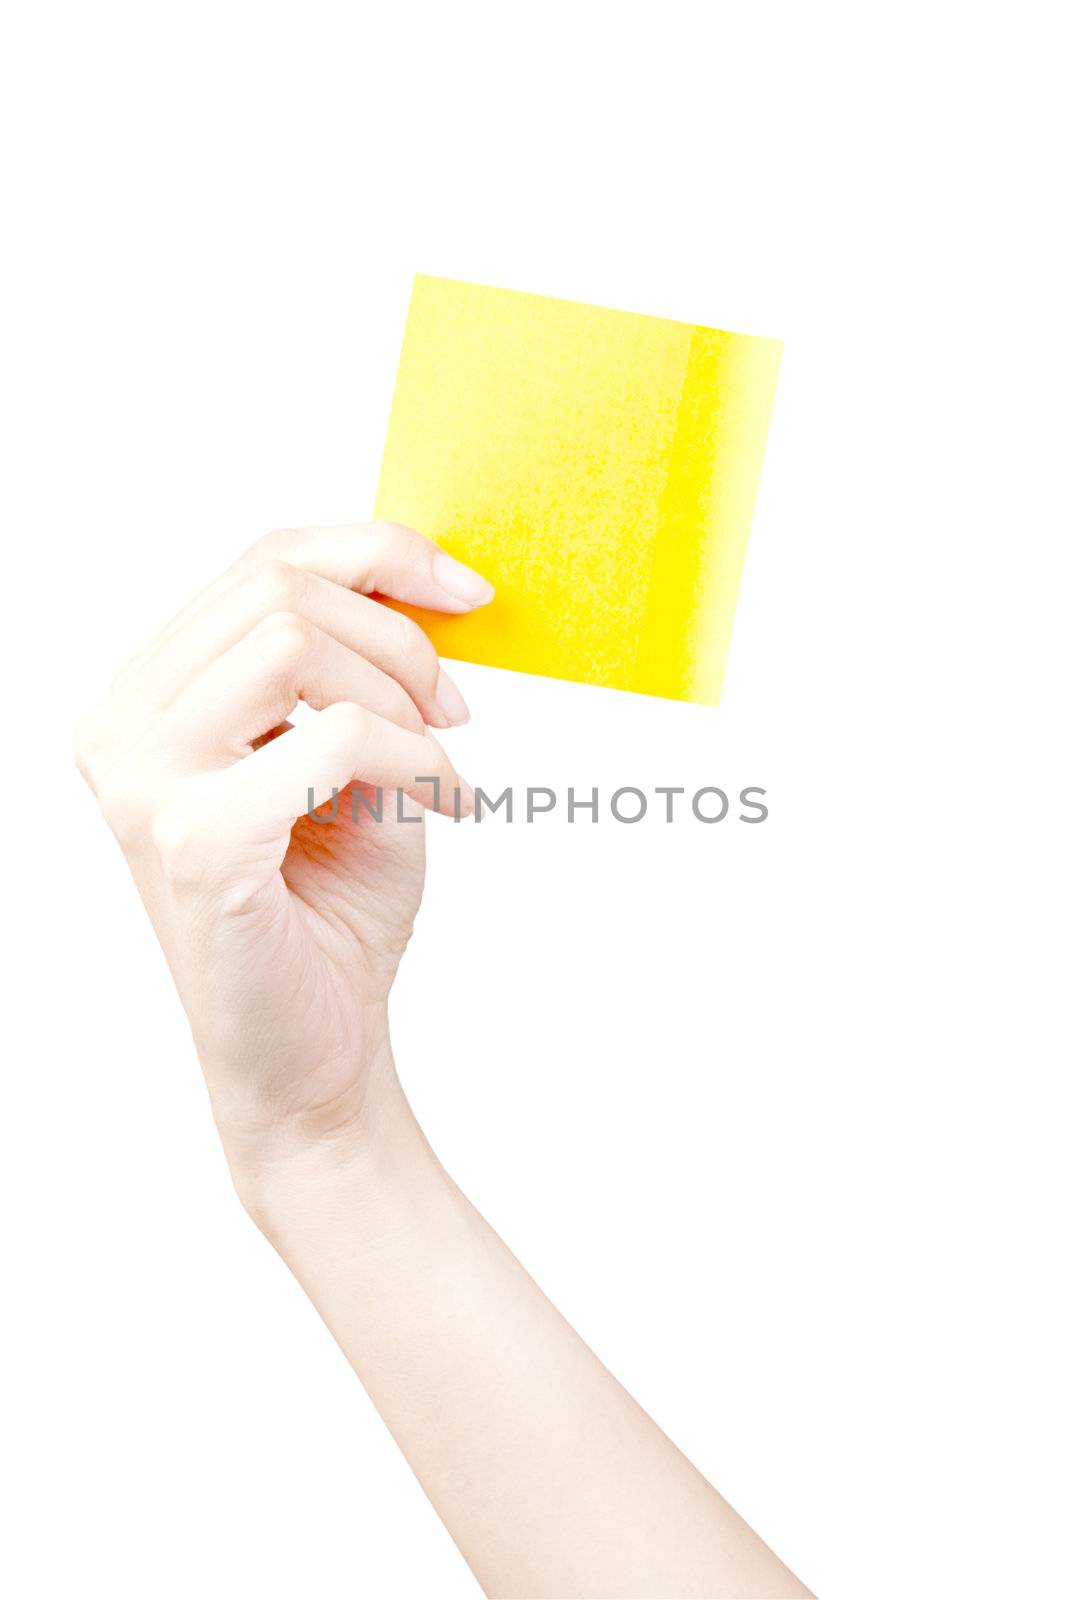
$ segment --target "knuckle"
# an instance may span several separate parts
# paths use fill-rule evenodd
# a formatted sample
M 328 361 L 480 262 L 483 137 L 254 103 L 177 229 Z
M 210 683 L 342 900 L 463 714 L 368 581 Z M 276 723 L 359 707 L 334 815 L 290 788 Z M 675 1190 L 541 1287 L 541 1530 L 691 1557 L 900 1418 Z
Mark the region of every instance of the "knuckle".
M 131 771 L 125 765 L 113 769 L 98 783 L 96 791 L 101 810 L 118 841 L 126 847 L 144 834 L 148 819 L 148 810 L 141 788 Z
M 104 775 L 113 760 L 117 743 L 115 723 L 110 700 L 106 700 L 80 716 L 73 730 L 71 748 L 75 767 L 99 799 Z
M 292 528 L 282 528 L 272 530 L 260 538 L 253 547 L 253 553 L 267 559 L 275 558 L 283 559 L 286 552 L 292 549 L 296 542 L 299 530 Z
M 171 886 L 180 886 L 200 881 L 204 878 L 210 857 L 209 834 L 204 817 L 185 800 L 172 800 L 163 804 L 152 817 L 150 825 L 151 837 L 163 876 Z
M 386 524 L 370 523 L 360 527 L 358 553 L 362 566 L 374 571 L 383 561 L 388 559 L 393 549 L 393 544 Z
M 425 730 L 423 720 L 411 697 L 399 686 L 392 698 L 393 703 L 388 717 L 399 726 L 413 732 L 420 734 Z
M 392 522 L 371 522 L 362 529 L 363 547 L 365 552 L 375 560 L 394 566 L 412 564 L 416 549 L 416 538 L 409 529 Z
M 376 521 L 367 525 L 368 531 L 388 541 L 393 548 L 400 546 L 414 549 L 425 542 L 422 537 L 407 525 L 394 521 Z
M 396 619 L 396 643 L 398 671 L 402 673 L 404 680 L 415 688 L 416 692 L 430 694 L 435 690 L 439 666 L 437 652 L 420 625 L 404 613 L 392 612 Z
M 277 612 L 297 611 L 306 591 L 307 575 L 302 570 L 279 558 L 270 558 L 254 571 L 247 581 L 255 607 L 265 615 Z
M 93 787 L 93 777 L 103 744 L 101 721 L 99 710 L 95 709 L 82 715 L 75 726 L 72 738 L 72 753 L 75 765 L 85 780 Z
M 429 571 L 433 557 L 438 549 L 436 543 L 411 527 L 396 523 L 383 524 L 388 540 L 388 547 L 393 560 L 413 572 L 422 573 Z
M 316 629 L 304 616 L 292 611 L 282 610 L 270 614 L 257 625 L 254 631 L 260 644 L 267 650 L 273 662 L 281 668 L 297 664 L 306 656 L 314 641 Z
M 335 702 L 320 714 L 330 719 L 342 736 L 361 743 L 366 740 L 372 728 L 371 715 L 365 708 L 356 702 Z

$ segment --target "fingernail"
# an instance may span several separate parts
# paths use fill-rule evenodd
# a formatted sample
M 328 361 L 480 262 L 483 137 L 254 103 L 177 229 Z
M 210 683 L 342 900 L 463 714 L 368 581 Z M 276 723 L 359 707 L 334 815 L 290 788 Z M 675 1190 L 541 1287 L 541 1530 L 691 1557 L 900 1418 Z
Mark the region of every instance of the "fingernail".
M 468 782 L 461 777 L 459 781 L 460 815 L 465 816 L 471 814 L 475 808 L 475 792 Z
M 453 599 L 460 602 L 467 608 L 472 608 L 485 604 L 492 599 L 495 592 L 492 585 L 470 568 L 459 562 L 444 551 L 438 550 L 433 557 L 433 570 L 435 579 L 441 589 Z
M 446 724 L 453 726 L 467 722 L 470 716 L 469 709 L 459 689 L 442 667 L 438 675 L 436 690 L 436 703 Z

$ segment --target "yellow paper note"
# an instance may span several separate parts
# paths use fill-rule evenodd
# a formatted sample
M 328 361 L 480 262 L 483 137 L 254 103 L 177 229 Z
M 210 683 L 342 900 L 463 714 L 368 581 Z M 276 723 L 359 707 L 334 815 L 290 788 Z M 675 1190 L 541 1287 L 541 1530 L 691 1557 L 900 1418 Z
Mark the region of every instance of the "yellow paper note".
M 410 608 L 444 657 L 714 705 L 719 699 L 781 351 L 781 342 L 556 299 L 420 275 L 414 283 L 374 514 L 415 527 L 488 578 L 497 588 L 494 602 L 469 616 L 444 616 Z

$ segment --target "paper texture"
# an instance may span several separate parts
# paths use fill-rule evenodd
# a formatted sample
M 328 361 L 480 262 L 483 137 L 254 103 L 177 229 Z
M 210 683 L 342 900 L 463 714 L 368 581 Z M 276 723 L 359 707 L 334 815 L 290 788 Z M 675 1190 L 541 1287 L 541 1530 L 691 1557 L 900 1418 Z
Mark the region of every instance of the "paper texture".
M 446 617 L 408 607 L 445 657 L 668 697 L 718 704 L 780 356 L 781 343 L 663 319 L 433 277 L 415 279 L 374 514 L 415 527 L 495 584 L 497 598 L 479 613 Z

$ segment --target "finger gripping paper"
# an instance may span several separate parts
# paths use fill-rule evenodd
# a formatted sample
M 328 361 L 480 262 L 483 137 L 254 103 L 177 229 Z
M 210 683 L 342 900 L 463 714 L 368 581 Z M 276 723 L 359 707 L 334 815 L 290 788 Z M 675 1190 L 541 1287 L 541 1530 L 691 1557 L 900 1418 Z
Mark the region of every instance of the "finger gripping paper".
M 466 616 L 443 616 L 409 607 L 444 657 L 713 705 L 718 705 L 781 351 L 780 342 L 662 319 L 433 277 L 417 276 L 410 305 L 375 509 L 377 518 L 410 524 L 482 574 L 497 587 L 492 604 Z

